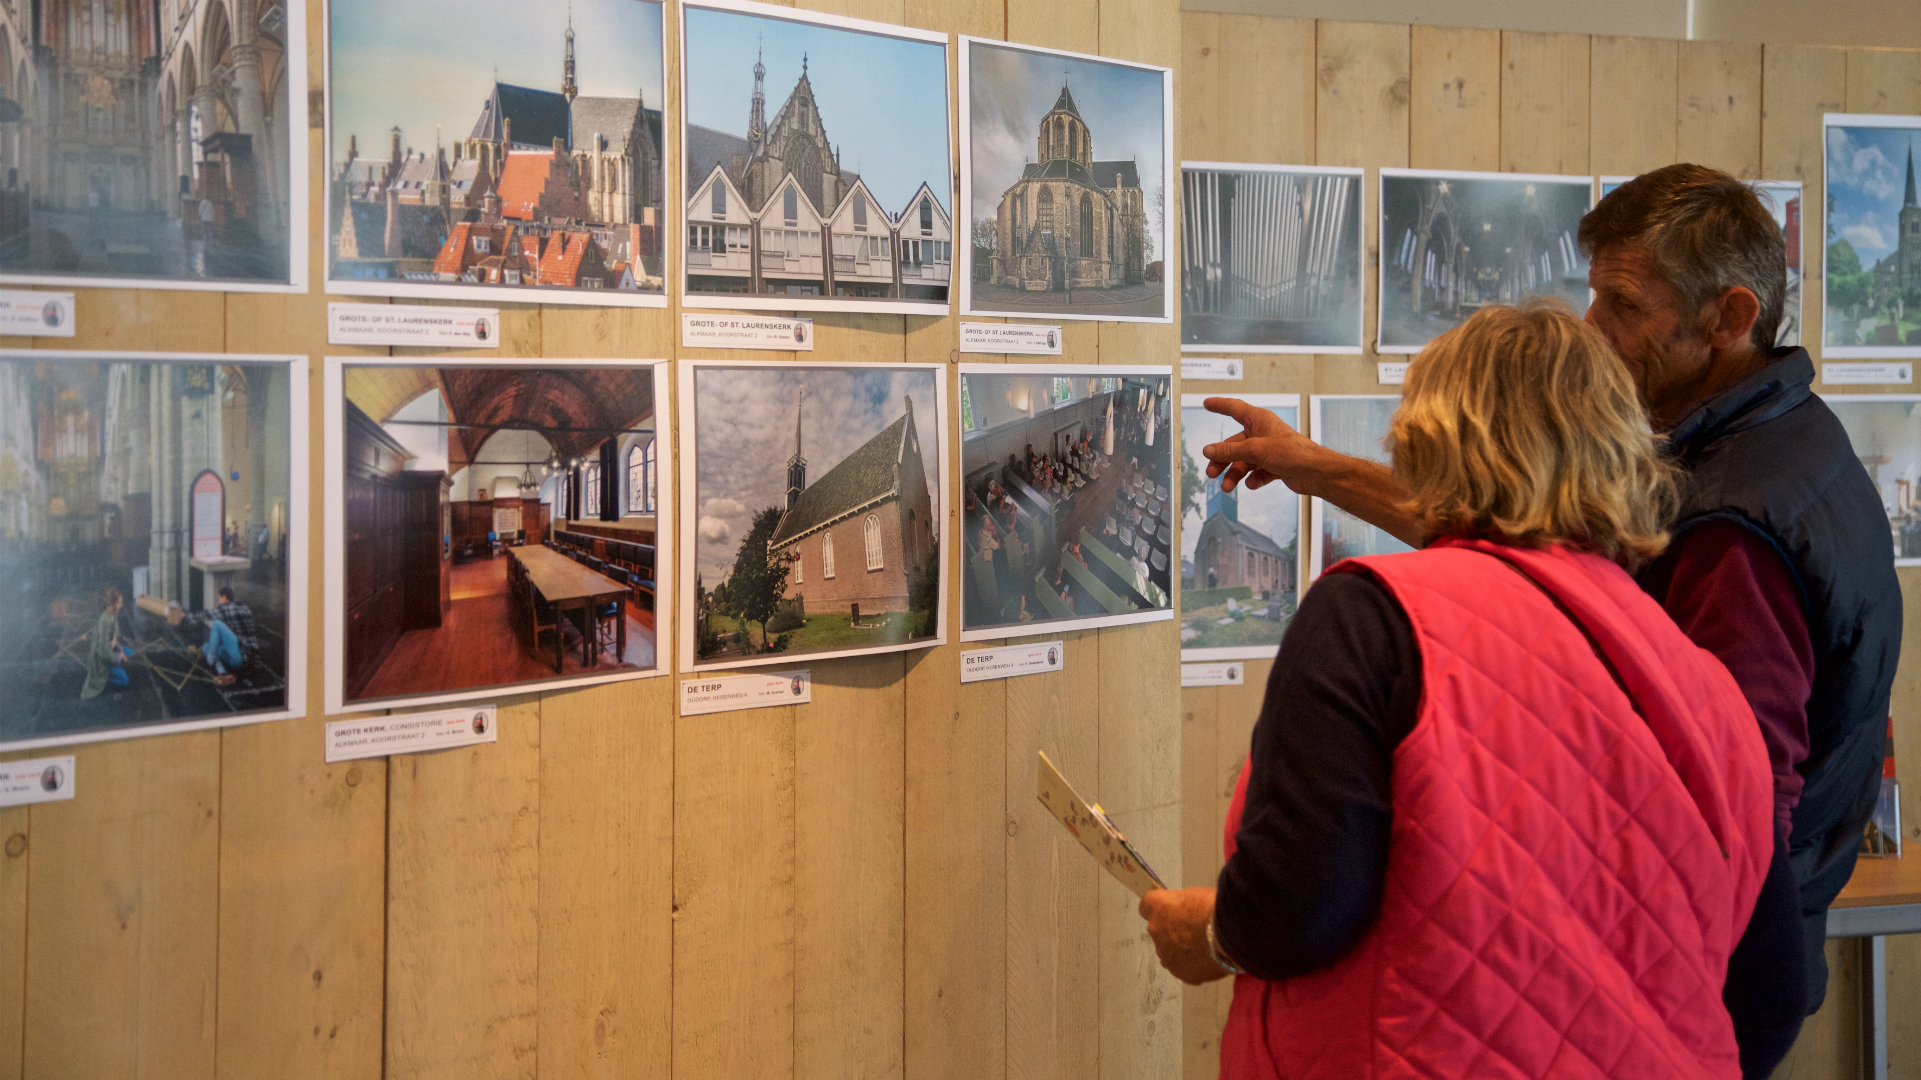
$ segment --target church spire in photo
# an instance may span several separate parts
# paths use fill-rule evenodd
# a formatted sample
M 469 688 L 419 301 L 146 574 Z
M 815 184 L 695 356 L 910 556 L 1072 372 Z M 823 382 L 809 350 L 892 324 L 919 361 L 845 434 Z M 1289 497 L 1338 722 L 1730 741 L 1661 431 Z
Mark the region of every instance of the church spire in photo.
M 802 408 L 804 401 L 805 385 L 796 392 L 796 411 L 795 450 L 787 461 L 788 477 L 785 508 L 791 511 L 806 488 L 806 470 L 807 462 L 802 452 Z
M 764 79 L 766 70 L 763 61 L 764 47 L 757 46 L 757 59 L 753 68 L 754 86 L 751 100 L 748 139 L 751 146 L 757 148 L 765 133 L 765 104 Z
M 561 92 L 570 106 L 578 95 L 576 79 L 575 33 L 571 25 L 571 3 L 569 6 L 565 36 L 565 54 Z
M 1905 191 L 1903 208 L 1912 208 L 1921 205 L 1917 200 L 1917 190 L 1914 160 L 1913 141 L 1911 137 L 1907 155 L 1906 168 Z

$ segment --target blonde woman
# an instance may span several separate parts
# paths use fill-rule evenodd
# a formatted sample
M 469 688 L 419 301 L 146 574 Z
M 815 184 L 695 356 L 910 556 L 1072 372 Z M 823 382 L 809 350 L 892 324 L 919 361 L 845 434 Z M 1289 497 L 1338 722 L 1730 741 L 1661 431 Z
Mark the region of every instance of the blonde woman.
M 1793 908 L 1792 878 L 1776 868 L 1768 755 L 1745 700 L 1721 663 L 1689 641 L 1628 573 L 1662 551 L 1675 488 L 1625 369 L 1601 336 L 1561 307 L 1487 308 L 1436 341 L 1414 362 L 1389 437 L 1394 469 L 1427 541 L 1422 550 L 1337 563 L 1306 595 L 1282 645 L 1229 814 L 1226 863 L 1215 889 L 1151 892 L 1140 905 L 1164 965 L 1190 983 L 1239 973 L 1222 1049 L 1222 1077 L 1477 1076 L 1740 1076 L 1735 1023 L 1722 1000 L 1730 959 L 1764 888 Z M 1798 949 L 1798 926 L 1789 918 L 1784 948 Z

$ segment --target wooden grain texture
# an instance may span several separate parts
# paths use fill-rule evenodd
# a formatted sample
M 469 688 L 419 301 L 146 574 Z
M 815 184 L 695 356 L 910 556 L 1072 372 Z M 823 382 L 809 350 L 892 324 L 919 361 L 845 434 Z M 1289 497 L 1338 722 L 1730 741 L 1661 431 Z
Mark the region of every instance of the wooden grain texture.
M 478 1075 L 529 1078 L 535 1076 L 539 964 L 540 702 L 536 696 L 500 701 L 497 743 L 397 758 L 389 771 L 386 1044 L 386 1076 L 398 1080 L 453 1080 Z
M 1220 707 L 1218 687 L 1185 687 L 1180 690 L 1181 716 L 1181 827 L 1182 857 L 1179 884 L 1190 887 L 1212 884 L 1217 880 L 1222 861 L 1221 831 L 1216 825 L 1213 791 Z M 1219 1073 L 1218 1015 L 1221 986 L 1182 987 L 1183 1049 L 1181 1075 L 1187 1080 L 1211 1080 Z
M 1871 49 L 1847 49 L 1848 66 L 1847 111 L 1853 113 L 1881 113 L 1913 115 L 1921 112 L 1921 50 Z
M 0 811 L 0 1080 L 17 1080 L 22 1076 L 24 1023 L 27 987 L 27 929 L 29 866 L 27 854 L 31 838 L 30 808 L 19 807 Z
M 1502 37 L 1501 130 L 1501 167 L 1503 171 L 1561 174 L 1586 174 L 1590 171 L 1592 126 L 1590 121 L 1591 69 L 1590 40 L 1585 35 L 1504 31 Z
M 1504 81 L 1502 32 L 1492 30 L 1435 27 L 1418 24 L 1411 29 L 1408 163 L 1413 168 L 1495 171 L 1501 167 L 1502 110 Z
M 1677 159 L 1709 166 L 1745 179 L 1760 179 L 1762 170 L 1761 120 L 1762 89 L 1762 47 L 1758 44 L 1688 41 L 1679 44 L 1676 155 Z
M 1823 195 L 1825 156 L 1821 116 L 1846 109 L 1847 53 L 1841 49 L 1766 45 L 1763 56 L 1762 125 L 1762 177 L 1802 182 L 1802 342 L 1818 343 L 1821 339 L 1824 316 L 1820 274 L 1824 256 Z M 1818 389 L 1821 365 L 1815 365 Z
M 1597 35 L 1591 39 L 1590 66 L 1593 101 L 1604 102 L 1606 107 L 1591 109 L 1591 170 L 1598 175 L 1635 175 L 1673 162 L 1676 157 L 1677 93 L 1679 43 L 1671 40 Z

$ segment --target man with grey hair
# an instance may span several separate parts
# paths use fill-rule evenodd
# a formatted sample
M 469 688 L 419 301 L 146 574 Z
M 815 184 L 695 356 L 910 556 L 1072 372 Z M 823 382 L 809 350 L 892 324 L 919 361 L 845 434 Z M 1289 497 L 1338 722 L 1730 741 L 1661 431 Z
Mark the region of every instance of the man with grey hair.
M 1685 474 L 1669 550 L 1638 577 L 1693 642 L 1718 657 L 1736 678 L 1756 715 L 1774 770 L 1778 841 L 1773 880 L 1792 872 L 1795 887 L 1766 891 L 1732 960 L 1725 998 L 1735 1022 L 1745 1075 L 1765 1076 L 1791 1046 L 1801 1017 L 1824 1000 L 1826 910 L 1851 875 L 1863 828 L 1878 795 L 1891 687 L 1900 645 L 1902 608 L 1884 509 L 1837 418 L 1811 390 L 1814 368 L 1805 349 L 1774 347 L 1785 295 L 1784 240 L 1752 188 L 1723 172 L 1679 163 L 1638 177 L 1609 194 L 1580 224 L 1594 298 L 1586 319 L 1604 333 L 1631 371 L 1652 424 Z M 1418 520 L 1386 467 L 1319 447 L 1264 410 L 1218 397 L 1207 406 L 1240 421 L 1246 430 L 1206 449 L 1209 476 L 1255 488 L 1277 479 L 1302 494 L 1321 497 L 1413 544 L 1423 543 Z

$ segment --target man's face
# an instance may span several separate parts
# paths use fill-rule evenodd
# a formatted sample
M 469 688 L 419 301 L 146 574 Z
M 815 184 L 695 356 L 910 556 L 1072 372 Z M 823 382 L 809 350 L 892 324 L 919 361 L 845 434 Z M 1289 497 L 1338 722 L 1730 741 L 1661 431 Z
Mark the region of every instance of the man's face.
M 1635 382 L 1644 405 L 1657 420 L 1672 419 L 1671 411 L 1689 402 L 1712 361 L 1712 349 L 1696 313 L 1684 312 L 1681 296 L 1656 273 L 1652 260 L 1639 248 L 1616 245 L 1596 253 L 1590 265 L 1589 283 L 1595 294 L 1585 320 L 1602 332 L 1625 362 Z

